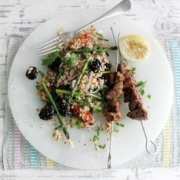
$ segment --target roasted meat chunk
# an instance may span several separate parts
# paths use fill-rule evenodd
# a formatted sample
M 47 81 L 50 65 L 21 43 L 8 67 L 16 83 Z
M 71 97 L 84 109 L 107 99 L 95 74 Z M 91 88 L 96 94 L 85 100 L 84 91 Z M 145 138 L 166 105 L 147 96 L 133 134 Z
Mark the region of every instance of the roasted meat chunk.
M 109 100 L 110 99 L 116 99 L 120 98 L 123 94 L 123 91 L 122 90 L 117 92 L 114 90 L 110 90 L 110 92 L 109 90 L 105 96 L 105 98 Z
M 110 73 L 109 76 L 109 85 L 113 85 L 114 83 L 115 73 Z
M 125 80 L 123 84 L 123 90 L 125 90 L 130 87 L 132 88 L 136 87 L 136 83 L 137 84 L 135 80 L 133 79 L 127 79 L 129 80 Z
M 113 90 L 117 92 L 122 91 L 123 87 L 123 82 L 119 82 L 115 84 L 113 88 Z
M 118 71 L 124 75 L 125 71 L 130 70 L 129 66 L 125 63 L 120 63 L 118 66 Z
M 128 69 L 125 71 L 123 71 L 123 74 L 126 80 L 130 79 L 134 79 L 134 77 L 135 73 Z
M 125 77 L 123 76 L 124 75 L 119 72 L 116 72 L 115 74 L 114 83 L 123 82 L 125 79 Z
M 136 109 L 128 113 L 127 116 L 131 118 L 131 119 L 140 120 L 147 120 L 148 118 L 148 112 L 142 107 L 138 109 Z
M 118 120 L 122 119 L 122 114 L 119 112 L 107 112 L 106 115 L 106 120 L 110 122 L 113 121 L 120 121 Z
M 129 110 L 132 111 L 136 109 L 138 109 L 142 107 L 142 101 L 138 99 L 138 100 L 131 101 L 129 104 Z
M 124 94 L 124 102 L 130 102 L 136 100 L 141 99 L 141 95 L 139 91 L 135 88 L 131 88 L 131 87 L 127 89 Z
M 121 104 L 119 100 L 118 100 L 112 99 L 114 100 L 110 100 L 107 105 L 107 108 L 108 112 L 118 112 L 120 108 Z
M 120 72 L 116 72 L 114 73 L 110 73 L 109 78 L 109 84 L 112 85 L 119 82 L 123 82 L 125 79 L 125 78 Z

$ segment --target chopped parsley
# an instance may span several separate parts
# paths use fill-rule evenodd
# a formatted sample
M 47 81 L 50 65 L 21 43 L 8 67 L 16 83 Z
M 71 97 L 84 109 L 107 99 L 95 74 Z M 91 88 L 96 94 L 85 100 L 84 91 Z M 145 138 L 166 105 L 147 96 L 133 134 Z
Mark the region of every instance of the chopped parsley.
M 103 145 L 99 144 L 98 147 L 102 149 L 105 149 L 106 145 L 106 144 Z
M 72 122 L 73 127 L 77 127 L 77 129 L 80 129 L 83 122 L 79 120 L 75 121 L 74 119 Z
M 97 127 L 97 132 L 95 136 L 94 134 L 93 141 L 95 145 L 95 147 L 98 147 L 102 149 L 105 149 L 106 145 L 106 144 L 103 145 L 95 143 L 100 140 L 100 129 L 101 131 L 100 126 Z
M 118 133 L 119 131 L 119 130 L 116 126 L 114 129 L 114 132 Z
M 39 86 L 38 82 L 36 82 L 36 86 L 35 86 L 37 90 L 39 90 Z
M 149 93 L 147 96 L 148 99 L 151 99 L 151 95 Z
M 145 93 L 144 89 L 140 88 L 139 92 L 142 94 L 140 95 L 144 95 Z
M 147 79 L 144 83 L 143 81 L 138 82 L 137 87 L 141 87 L 144 88 L 147 81 Z
M 118 126 L 124 127 L 124 124 L 122 124 L 118 122 L 114 123 Z
M 132 67 L 131 70 L 133 72 L 135 72 L 136 68 L 137 67 Z
M 80 130 L 82 122 L 79 120 L 78 121 L 77 120 L 75 124 L 78 130 L 79 128 Z
M 70 57 L 67 59 L 66 58 L 61 61 L 65 64 L 67 64 L 68 68 L 71 68 L 76 64 L 77 58 L 76 54 L 72 53 Z
M 38 72 L 41 76 L 42 78 L 44 75 L 44 73 L 42 71 L 38 70 Z
M 124 127 L 124 124 L 122 124 L 118 122 L 115 123 L 114 132 L 118 133 L 119 131 L 119 130 L 118 126 L 123 127 Z
M 147 79 L 144 83 L 143 81 L 138 82 L 137 87 L 140 87 L 139 91 L 141 94 L 142 95 L 146 94 L 145 93 L 144 88 L 147 81 Z
M 59 53 L 57 52 L 53 52 L 47 59 L 43 59 L 43 61 L 42 65 L 47 65 L 47 66 L 53 63 L 54 60 L 58 57 L 59 57 Z
M 94 135 L 93 140 L 94 141 L 99 141 L 99 136 L 98 135 Z

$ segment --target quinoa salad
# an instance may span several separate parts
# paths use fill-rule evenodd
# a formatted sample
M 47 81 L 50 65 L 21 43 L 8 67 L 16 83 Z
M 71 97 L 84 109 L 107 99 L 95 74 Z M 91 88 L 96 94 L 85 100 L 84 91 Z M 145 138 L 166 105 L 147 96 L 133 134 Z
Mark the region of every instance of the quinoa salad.
M 87 29 L 83 30 L 77 34 L 73 40 L 66 39 L 68 40 L 63 44 L 58 44 L 58 51 L 49 54 L 42 59 L 42 65 L 47 67 L 47 72 L 42 72 L 35 67 L 31 66 L 26 70 L 26 77 L 32 80 L 36 78 L 39 73 L 41 77 L 36 84 L 36 93 L 44 103 L 44 107 L 38 109 L 40 119 L 48 121 L 56 118 L 59 120 L 59 124 L 54 130 L 53 136 L 55 140 L 60 141 L 65 139 L 65 136 L 72 148 L 73 147 L 68 130 L 69 128 L 86 129 L 90 129 L 95 128 L 97 134 L 91 139 L 95 143 L 98 139 L 100 130 L 110 133 L 110 121 L 100 127 L 98 121 L 94 118 L 94 114 L 105 114 L 107 103 L 105 96 L 108 90 L 109 72 L 110 74 L 112 65 L 109 59 L 109 51 L 117 50 L 117 46 L 110 46 L 107 39 L 92 26 Z M 99 145 L 100 148 L 104 149 L 106 145 Z M 99 146 L 95 146 L 96 151 Z

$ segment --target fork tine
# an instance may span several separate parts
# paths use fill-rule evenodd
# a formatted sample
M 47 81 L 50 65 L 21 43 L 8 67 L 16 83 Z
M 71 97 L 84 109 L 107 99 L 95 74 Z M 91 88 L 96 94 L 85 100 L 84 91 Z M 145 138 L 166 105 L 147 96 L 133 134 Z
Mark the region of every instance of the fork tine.
M 36 51 L 40 54 L 44 52 L 46 52 L 53 49 L 57 48 L 57 46 L 54 46 L 49 48 L 44 50 L 42 48 L 42 52 L 40 49 L 40 51 Z
M 41 48 L 36 48 L 37 51 L 40 51 L 52 46 L 53 45 L 57 44 L 62 42 L 62 39 L 61 41 L 57 41 L 45 46 L 39 47 Z
M 36 48 L 39 48 L 47 44 L 60 38 L 59 36 L 57 37 L 52 39 L 40 45 L 36 46 Z
M 58 49 L 53 49 L 55 50 L 48 51 L 42 54 L 40 52 L 39 56 L 43 56 L 49 54 L 53 52 L 58 51 Z

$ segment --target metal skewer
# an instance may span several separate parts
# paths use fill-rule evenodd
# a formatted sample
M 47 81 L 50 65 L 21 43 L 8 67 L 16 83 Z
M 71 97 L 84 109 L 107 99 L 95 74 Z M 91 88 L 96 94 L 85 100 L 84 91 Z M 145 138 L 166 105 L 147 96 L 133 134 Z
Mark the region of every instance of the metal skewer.
M 145 145 L 147 153 L 151 154 L 155 154 L 157 150 L 157 148 L 155 144 L 151 141 L 150 142 L 154 147 L 154 152 L 150 152 L 150 150 L 148 150 L 148 140 L 146 132 L 142 121 L 140 121 L 142 128 L 146 141 Z M 113 128 L 113 120 L 111 123 L 111 130 L 110 143 L 109 150 L 108 163 L 107 163 L 109 170 L 111 167 L 111 156 L 112 144 Z M 119 57 L 121 57 L 120 51 L 118 46 L 118 42 L 116 40 L 113 30 L 112 26 L 111 29 L 113 36 L 115 42 L 117 47 L 117 53 L 116 66 L 116 70 L 117 72 L 118 68 Z M 120 38 L 120 32 L 118 35 L 118 41 Z M 122 62 L 121 58 L 120 61 L 121 62 Z
M 144 134 L 146 141 L 146 145 L 145 145 L 147 153 L 151 154 L 151 155 L 156 153 L 157 149 L 156 145 L 151 141 L 150 142 L 154 147 L 154 152 L 150 152 L 148 149 L 148 140 L 145 130 L 144 126 L 142 121 L 140 121 Z
M 113 126 L 114 124 L 112 120 L 111 122 L 111 126 L 110 139 L 109 152 L 107 165 L 110 170 L 111 167 L 111 156 L 112 144 L 113 130 Z M 116 59 L 117 57 L 116 62 L 116 72 L 118 69 L 119 56 L 119 52 L 117 50 L 117 54 Z M 112 27 L 111 28 L 112 34 L 116 45 L 118 49 L 118 44 L 115 37 Z M 118 40 L 120 35 L 120 33 L 118 36 Z

